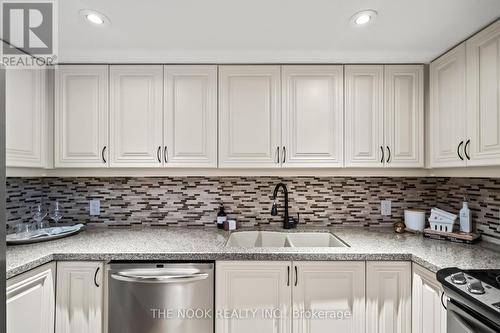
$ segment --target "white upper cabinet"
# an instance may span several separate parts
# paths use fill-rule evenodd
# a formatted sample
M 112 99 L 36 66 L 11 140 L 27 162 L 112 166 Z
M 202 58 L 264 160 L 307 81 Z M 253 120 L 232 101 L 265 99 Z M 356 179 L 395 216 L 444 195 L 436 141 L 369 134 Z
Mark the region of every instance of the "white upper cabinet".
M 282 66 L 282 141 L 281 160 L 284 167 L 343 167 L 343 67 L 338 65 L 326 66 L 306 65 L 304 66 Z
M 366 333 L 411 333 L 411 262 L 366 262 Z
M 7 280 L 6 297 L 6 333 L 54 333 L 55 284 L 55 263 L 49 263 Z
M 468 166 L 500 165 L 500 20 L 469 39 L 466 44 L 467 78 L 467 140 L 464 148 Z
M 11 167 L 23 167 L 44 168 L 51 167 L 52 153 L 52 115 L 50 111 L 50 98 L 49 71 L 40 69 L 7 69 L 6 75 L 6 166 Z
M 111 65 L 110 70 L 110 152 L 110 167 L 163 167 L 163 65 Z
M 293 313 L 341 313 L 348 314 L 343 318 L 334 318 L 330 319 L 307 316 L 293 316 L 293 333 L 329 333 L 333 332 L 354 333 L 360 333 L 365 332 L 365 262 L 294 262 L 292 285 Z
M 384 167 L 384 119 L 383 115 L 384 99 L 384 65 L 345 65 L 345 161 L 346 167 Z
M 228 311 L 224 313 L 231 313 L 232 311 L 257 310 L 256 315 L 246 318 L 228 317 L 217 317 L 215 321 L 215 333 L 248 333 L 263 332 L 270 333 L 290 333 L 291 326 L 290 321 L 291 289 L 290 262 L 274 262 L 231 261 L 227 262 L 216 262 L 215 306 L 217 311 Z M 272 314 L 281 313 L 282 317 L 263 316 L 265 310 Z
M 265 65 L 259 66 L 231 66 L 219 66 L 219 166 L 223 168 L 234 168 L 241 167 L 245 168 L 276 167 L 280 166 L 279 154 L 281 134 L 280 79 L 280 66 Z
M 466 75 L 465 62 L 466 58 L 465 43 L 464 42 L 430 64 L 430 128 L 431 140 L 430 149 L 431 167 L 454 167 L 467 165 L 464 150 L 466 139 L 465 129 L 466 109 Z
M 385 124 L 384 129 L 386 154 L 385 159 L 386 167 L 424 167 L 424 110 L 423 105 L 424 101 L 423 88 L 423 65 L 385 65 L 385 83 L 384 116 Z
M 217 66 L 188 65 L 184 66 L 171 65 L 173 66 L 165 66 L 164 73 L 165 83 L 164 136 L 164 147 L 163 154 L 165 167 L 217 167 Z
M 412 333 L 446 333 L 446 310 L 441 303 L 441 295 L 443 291 L 441 283 L 437 281 L 435 274 L 420 266 L 413 263 L 412 294 Z
M 55 333 L 98 333 L 102 332 L 103 322 L 103 281 L 103 262 L 57 262 L 57 281 L 56 316 Z
M 55 148 L 54 153 L 55 167 L 106 167 L 108 163 L 108 97 L 108 65 L 61 65 L 56 69 L 55 86 Z

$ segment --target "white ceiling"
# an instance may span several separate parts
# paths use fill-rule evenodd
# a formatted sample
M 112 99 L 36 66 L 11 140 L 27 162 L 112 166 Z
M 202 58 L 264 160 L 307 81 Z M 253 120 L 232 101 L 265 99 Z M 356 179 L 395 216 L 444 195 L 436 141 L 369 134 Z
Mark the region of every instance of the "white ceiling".
M 330 63 L 397 62 L 428 62 L 500 16 L 500 0 L 494 0 L 141 0 L 59 0 L 60 62 L 111 62 L 212 63 L 287 63 L 292 62 L 309 63 L 326 62 Z M 364 9 L 375 9 L 379 14 L 375 21 L 367 27 L 360 28 L 351 26 L 349 20 L 354 13 Z M 79 14 L 80 9 L 94 9 L 106 15 L 112 23 L 103 27 L 89 25 Z

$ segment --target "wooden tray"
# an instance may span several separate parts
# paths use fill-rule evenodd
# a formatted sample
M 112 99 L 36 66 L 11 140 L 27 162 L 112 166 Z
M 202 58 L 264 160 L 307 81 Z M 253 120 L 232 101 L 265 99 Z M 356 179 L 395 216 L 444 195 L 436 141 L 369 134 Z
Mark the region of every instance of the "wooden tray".
M 426 228 L 428 229 L 424 229 L 423 235 L 428 238 L 441 240 L 445 240 L 453 242 L 471 244 L 478 242 L 481 238 L 480 234 L 472 233 L 467 233 L 458 231 L 450 232 L 446 232 L 433 230 L 430 228 Z

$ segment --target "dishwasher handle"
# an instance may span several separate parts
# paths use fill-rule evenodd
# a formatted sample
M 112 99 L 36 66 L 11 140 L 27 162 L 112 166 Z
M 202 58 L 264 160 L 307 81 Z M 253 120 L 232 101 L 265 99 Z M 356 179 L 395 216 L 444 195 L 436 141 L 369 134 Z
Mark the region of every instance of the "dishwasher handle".
M 209 275 L 208 273 L 199 273 L 183 275 L 148 275 L 132 274 L 128 272 L 119 272 L 111 274 L 111 278 L 117 280 L 126 282 L 139 283 L 185 283 L 199 281 L 207 279 Z

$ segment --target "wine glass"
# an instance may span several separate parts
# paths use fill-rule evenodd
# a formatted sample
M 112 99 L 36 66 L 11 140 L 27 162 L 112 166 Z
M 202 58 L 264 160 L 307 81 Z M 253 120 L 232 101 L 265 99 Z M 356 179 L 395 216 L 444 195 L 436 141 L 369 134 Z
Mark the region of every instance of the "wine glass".
M 34 231 L 35 227 L 32 223 L 23 223 L 21 222 L 15 226 L 15 232 L 18 237 L 23 238 L 28 236 Z
M 47 211 L 46 210 L 43 206 L 42 204 L 38 204 L 33 210 L 33 218 L 36 223 L 37 228 L 41 229 L 41 228 L 45 227 L 43 221 L 47 215 Z
M 59 201 L 55 201 L 51 208 L 50 217 L 55 223 L 57 227 L 58 222 L 62 219 L 63 216 L 61 208 L 58 202 Z

